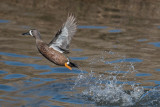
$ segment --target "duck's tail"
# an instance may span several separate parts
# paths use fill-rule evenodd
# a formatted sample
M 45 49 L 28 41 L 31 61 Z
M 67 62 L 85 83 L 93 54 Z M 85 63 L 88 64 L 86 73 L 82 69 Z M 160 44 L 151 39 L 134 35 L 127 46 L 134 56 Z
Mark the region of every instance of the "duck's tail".
M 70 62 L 69 65 L 71 67 L 79 68 L 78 67 L 78 65 L 74 63 Z

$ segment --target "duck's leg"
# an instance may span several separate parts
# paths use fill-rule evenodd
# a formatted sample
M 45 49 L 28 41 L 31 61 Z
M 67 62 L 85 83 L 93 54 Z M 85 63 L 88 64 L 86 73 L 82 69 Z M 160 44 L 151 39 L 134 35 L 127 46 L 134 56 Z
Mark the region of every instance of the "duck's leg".
M 72 69 L 67 63 L 66 61 L 65 66 L 65 67 L 69 69 L 69 70 L 73 70 Z

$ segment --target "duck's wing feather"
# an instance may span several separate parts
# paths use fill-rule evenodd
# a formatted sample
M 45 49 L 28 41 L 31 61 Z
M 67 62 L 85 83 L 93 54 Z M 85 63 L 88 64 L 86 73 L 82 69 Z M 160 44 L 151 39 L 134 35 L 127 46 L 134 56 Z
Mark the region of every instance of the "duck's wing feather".
M 71 15 L 67 18 L 67 19 L 66 21 L 61 28 L 57 33 L 54 38 L 49 44 L 49 47 L 54 49 L 62 53 L 69 53 L 69 45 L 71 41 L 71 40 L 75 33 L 77 29 L 77 26 L 75 21 L 75 17 Z

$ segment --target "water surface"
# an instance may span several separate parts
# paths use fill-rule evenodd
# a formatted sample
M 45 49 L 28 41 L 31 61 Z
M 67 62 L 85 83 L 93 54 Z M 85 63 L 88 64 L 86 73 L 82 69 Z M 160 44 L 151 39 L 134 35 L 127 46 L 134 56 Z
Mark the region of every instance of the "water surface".
M 160 106 L 160 77 L 159 79 L 160 71 L 159 59 L 160 57 L 160 41 L 159 37 L 160 33 L 160 26 L 159 13 L 160 3 L 159 1 L 141 0 L 134 0 L 126 1 L 122 0 L 88 1 L 75 1 L 71 0 L 67 1 L 49 1 L 37 0 L 30 1 L 26 0 L 20 1 L 6 0 L 8 1 L 1 1 L 0 8 L 0 35 L 0 80 L 0 106 L 5 107 L 64 107 L 81 106 L 92 107 L 109 106 Z M 31 29 L 37 29 L 41 32 L 42 38 L 48 44 L 63 24 L 70 12 L 76 16 L 78 27 L 76 34 L 71 43 L 69 56 L 75 63 L 79 65 L 79 69 L 75 68 L 71 71 L 64 67 L 55 65 L 47 60 L 37 51 L 34 38 L 29 36 L 21 36 L 21 34 Z

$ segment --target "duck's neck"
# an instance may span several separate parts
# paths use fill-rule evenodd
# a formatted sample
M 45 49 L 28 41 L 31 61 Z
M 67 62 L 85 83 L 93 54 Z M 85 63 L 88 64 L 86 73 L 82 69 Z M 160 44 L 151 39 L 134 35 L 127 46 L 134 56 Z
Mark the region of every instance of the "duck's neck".
M 36 37 L 36 44 L 43 44 L 41 43 L 45 44 L 42 39 L 37 39 Z
M 38 49 L 38 50 L 45 49 L 43 48 L 47 46 L 47 44 L 40 39 L 36 39 L 36 45 Z
M 42 42 L 41 36 L 35 36 L 33 37 L 37 40 L 41 40 Z
M 39 37 L 35 37 L 36 41 L 36 44 L 38 48 L 38 45 L 44 43 L 42 39 Z

